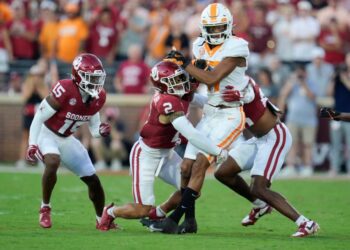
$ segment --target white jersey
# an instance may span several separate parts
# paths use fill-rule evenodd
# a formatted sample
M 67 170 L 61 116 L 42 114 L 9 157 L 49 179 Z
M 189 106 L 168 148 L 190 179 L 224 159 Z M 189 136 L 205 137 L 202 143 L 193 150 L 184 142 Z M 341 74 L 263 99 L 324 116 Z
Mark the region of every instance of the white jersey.
M 244 57 L 248 63 L 247 59 L 249 55 L 248 42 L 241 38 L 235 36 L 231 36 L 222 44 L 217 46 L 212 49 L 210 49 L 209 45 L 206 43 L 204 38 L 200 37 L 195 40 L 193 44 L 193 54 L 196 59 L 203 59 L 207 61 L 211 67 L 214 67 L 221 62 L 224 58 L 229 57 Z M 220 93 L 221 90 L 225 89 L 225 86 L 229 85 L 234 86 L 237 90 L 241 91 L 245 89 L 248 83 L 248 79 L 245 75 L 245 71 L 247 70 L 247 66 L 243 67 L 236 67 L 232 72 L 213 87 L 209 89 L 208 98 L 208 104 L 215 106 L 220 105 L 233 106 L 236 104 L 226 102 L 221 98 Z

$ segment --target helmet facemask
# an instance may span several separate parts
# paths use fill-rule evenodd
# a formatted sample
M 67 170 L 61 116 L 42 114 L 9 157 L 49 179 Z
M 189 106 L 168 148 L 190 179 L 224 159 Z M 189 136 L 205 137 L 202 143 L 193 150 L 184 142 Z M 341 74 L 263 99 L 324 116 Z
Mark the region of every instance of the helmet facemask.
M 166 77 L 161 77 L 160 82 L 166 85 L 167 85 L 167 93 L 173 95 L 182 96 L 190 92 L 190 86 L 189 77 L 188 73 L 181 69 L 177 70 L 176 70 L 174 74 L 170 76 Z
M 81 79 L 81 82 L 79 83 L 79 87 L 93 98 L 98 96 L 98 95 L 102 89 L 105 81 L 106 75 L 106 73 L 102 70 L 96 70 L 92 73 L 93 72 L 85 72 L 80 70 L 77 72 Z
M 227 23 L 223 23 L 221 24 L 207 25 L 203 25 L 203 29 L 202 33 L 206 40 L 209 44 L 217 45 L 222 44 L 229 36 L 228 25 Z M 219 32 L 214 29 L 221 30 Z

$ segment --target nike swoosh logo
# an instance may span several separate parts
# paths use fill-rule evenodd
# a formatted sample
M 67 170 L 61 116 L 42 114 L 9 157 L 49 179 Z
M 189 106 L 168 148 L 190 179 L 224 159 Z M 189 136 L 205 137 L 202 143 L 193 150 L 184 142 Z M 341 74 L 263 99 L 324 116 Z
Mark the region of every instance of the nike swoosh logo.
M 311 231 L 314 225 L 313 223 L 311 226 L 306 226 L 306 228 L 310 231 Z
M 149 230 L 152 232 L 162 232 L 162 229 L 154 227 L 154 226 L 152 223 L 149 227 Z
M 186 209 L 188 207 L 186 207 L 182 205 L 181 204 L 181 208 Z

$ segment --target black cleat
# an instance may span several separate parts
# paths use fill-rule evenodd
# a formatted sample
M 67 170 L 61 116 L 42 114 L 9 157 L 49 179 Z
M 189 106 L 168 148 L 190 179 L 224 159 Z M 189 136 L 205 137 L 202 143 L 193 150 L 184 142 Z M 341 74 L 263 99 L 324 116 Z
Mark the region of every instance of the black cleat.
M 154 221 L 149 227 L 150 231 L 155 232 L 159 232 L 167 234 L 177 234 L 178 232 L 178 224 L 168 217 L 164 219 L 159 221 Z
M 152 220 L 151 220 L 145 217 L 146 218 L 142 218 L 141 217 L 140 222 L 142 225 L 143 226 L 148 227 L 149 228 L 151 224 L 152 224 L 156 221 Z
M 189 219 L 185 219 L 181 225 L 179 225 L 178 230 L 178 234 L 195 233 L 197 233 L 197 223 L 195 218 L 191 218 Z

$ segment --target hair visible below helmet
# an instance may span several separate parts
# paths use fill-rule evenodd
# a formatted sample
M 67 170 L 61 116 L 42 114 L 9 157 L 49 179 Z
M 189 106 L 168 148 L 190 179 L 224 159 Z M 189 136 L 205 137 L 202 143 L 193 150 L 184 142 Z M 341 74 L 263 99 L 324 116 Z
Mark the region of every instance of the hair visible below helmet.
M 221 44 L 232 34 L 233 20 L 232 16 L 228 8 L 223 5 L 219 3 L 214 3 L 207 6 L 203 11 L 201 15 L 200 27 L 202 35 L 206 42 L 213 45 L 217 45 Z M 223 30 L 220 32 L 211 32 L 212 29 L 219 26 L 223 26 Z
M 93 97 L 98 96 L 103 87 L 105 81 L 106 75 L 105 71 L 101 62 L 98 57 L 92 54 L 85 53 L 78 55 L 73 61 L 72 66 L 72 79 L 79 87 L 81 89 L 88 94 Z
M 162 93 L 166 93 L 172 95 L 182 96 L 190 92 L 190 87 L 189 76 L 187 72 L 181 67 L 175 63 L 166 61 L 162 61 L 157 64 L 152 68 L 150 76 L 152 82 L 155 88 Z

